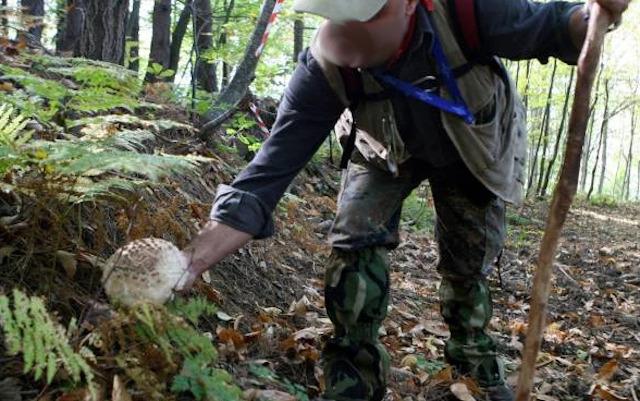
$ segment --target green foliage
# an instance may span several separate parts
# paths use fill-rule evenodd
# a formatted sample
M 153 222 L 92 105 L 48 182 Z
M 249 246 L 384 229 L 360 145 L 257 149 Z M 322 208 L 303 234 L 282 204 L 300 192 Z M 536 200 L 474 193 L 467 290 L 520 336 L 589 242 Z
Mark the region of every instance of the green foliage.
M 199 317 L 214 310 L 215 306 L 202 299 L 198 299 L 191 301 L 178 301 L 171 305 L 172 312 L 162 306 L 146 304 L 138 305 L 126 311 L 121 311 L 119 317 L 108 322 L 100 328 L 96 343 L 107 354 L 113 353 L 117 364 L 135 384 L 136 390 L 144 395 L 144 399 L 162 400 L 167 398 L 165 392 L 169 390 L 175 393 L 189 393 L 198 400 L 235 401 L 240 399 L 241 390 L 234 384 L 231 376 L 225 371 L 215 367 L 217 352 L 210 338 L 200 332 L 192 325 L 176 314 L 184 316 L 192 322 L 197 322 Z
M 429 374 L 430 375 L 434 375 L 440 371 L 445 368 L 445 363 L 440 360 L 428 360 L 422 355 L 417 355 L 417 362 L 416 367 L 421 370 Z
M 147 71 L 151 74 L 159 78 L 170 78 L 174 76 L 176 72 L 171 69 L 165 69 L 161 64 L 157 63 L 153 62 L 155 63 L 151 63 L 147 68 Z
M 428 203 L 428 191 L 426 186 L 421 186 L 412 192 L 405 200 L 403 204 L 402 215 L 401 217 L 402 221 L 417 231 L 432 230 L 435 217 L 433 209 Z
M 27 123 L 25 115 L 15 115 L 13 106 L 4 103 L 0 107 L 0 175 L 4 174 L 10 169 L 22 165 L 26 160 L 24 148 L 27 142 L 31 139 L 32 133 L 23 131 Z
M 226 128 L 227 135 L 234 136 L 242 143 L 247 146 L 248 150 L 251 152 L 257 152 L 262 145 L 262 140 L 250 134 L 248 130 L 256 128 L 257 123 L 245 114 L 239 114 L 233 117 L 231 123 Z
M 169 310 L 173 313 L 186 319 L 194 325 L 197 325 L 199 320 L 203 316 L 212 315 L 216 313 L 217 307 L 208 301 L 203 297 L 197 297 L 186 300 L 179 298 L 172 303 L 168 305 Z
M 232 379 L 228 372 L 223 370 L 207 366 L 200 361 L 199 358 L 187 358 L 179 375 L 175 377 L 170 390 L 176 393 L 189 392 L 198 400 L 217 401 L 235 401 L 241 399 L 242 392 L 236 385 L 232 384 Z
M 591 197 L 588 200 L 591 205 L 596 206 L 602 207 L 611 208 L 617 207 L 619 203 L 617 199 L 613 196 L 604 194 L 599 194 Z
M 136 108 L 140 106 L 140 102 L 136 99 L 132 97 L 126 96 L 107 87 L 89 87 L 76 92 L 69 102 L 68 107 L 79 112 L 88 113 L 111 110 L 117 108 L 123 108 L 132 113 Z
M 289 380 L 285 378 L 281 378 L 273 371 L 265 366 L 256 364 L 249 365 L 249 372 L 253 375 L 263 380 L 282 387 L 287 392 L 295 396 L 299 401 L 307 401 L 309 400 L 307 392 L 304 386 L 296 383 L 293 383 Z
M 102 197 L 117 196 L 116 190 L 135 191 L 142 185 L 156 183 L 171 175 L 182 174 L 194 171 L 202 159 L 197 157 L 141 153 L 144 149 L 144 142 L 153 138 L 153 134 L 140 130 L 127 130 L 114 132 L 97 130 L 79 139 L 58 140 L 54 142 L 41 140 L 31 141 L 31 133 L 24 131 L 26 117 L 21 115 L 13 117 L 13 107 L 4 104 L 0 109 L 0 175 L 12 170 L 22 175 L 33 173 L 39 174 L 52 185 L 60 183 L 60 195 L 74 202 L 84 202 Z
M 71 322 L 67 330 L 54 321 L 49 315 L 42 299 L 38 297 L 30 297 L 14 288 L 12 300 L 7 296 L 0 296 L 0 319 L 5 335 L 9 355 L 23 354 L 24 373 L 33 372 L 36 380 L 40 380 L 45 373 L 46 383 L 51 383 L 58 369 L 62 367 L 68 374 L 74 384 L 78 384 L 84 381 L 92 388 L 94 374 L 83 355 L 92 356 L 92 352 L 88 349 L 83 347 L 79 353 L 75 352 L 69 343 L 69 338 L 75 329 L 75 321 Z
M 0 72 L 2 72 L 3 78 L 14 81 L 24 88 L 23 90 L 14 91 L 14 93 L 0 92 L 0 102 L 12 104 L 23 114 L 28 117 L 35 117 L 41 121 L 50 121 L 63 107 L 64 98 L 72 91 L 56 81 L 42 78 L 32 74 L 25 70 L 0 64 Z

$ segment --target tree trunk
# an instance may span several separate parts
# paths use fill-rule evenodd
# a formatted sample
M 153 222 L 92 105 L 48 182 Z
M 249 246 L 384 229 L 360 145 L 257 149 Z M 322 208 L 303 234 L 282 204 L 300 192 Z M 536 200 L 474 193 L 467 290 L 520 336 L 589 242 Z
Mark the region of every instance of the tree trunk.
M 126 34 L 126 40 L 130 42 L 128 58 L 129 61 L 128 66 L 129 69 L 137 72 L 139 71 L 139 30 L 140 14 L 141 0 L 133 0 L 133 5 L 131 13 L 127 23 Z
M 528 159 L 532 161 L 530 167 L 528 176 L 526 193 L 526 197 L 529 197 L 533 184 L 534 177 L 537 172 L 537 167 L 538 157 L 542 141 L 542 130 L 546 122 L 547 117 L 545 112 L 542 112 L 541 131 L 538 137 L 535 148 L 530 151 L 535 153 L 531 154 L 530 152 Z M 538 114 L 541 110 L 536 110 L 532 110 Z
M 602 133 L 602 159 L 600 175 L 599 183 L 598 188 L 598 194 L 602 194 L 606 171 L 607 155 L 608 132 L 609 122 L 608 123 L 609 116 L 606 117 L 607 120 L 605 126 L 605 128 Z M 605 83 L 607 92 L 608 90 L 608 83 L 609 82 Z
M 125 39 L 129 0 L 86 0 L 86 5 L 85 10 L 86 14 L 83 30 L 78 45 L 77 56 L 119 64 L 123 64 L 124 60 L 125 46 Z
M 28 28 L 29 36 L 26 38 L 28 43 L 37 44 L 41 44 L 41 39 L 43 27 L 44 7 L 44 0 L 21 0 L 22 13 L 30 16 L 24 20 L 28 23 L 29 30 Z
M 0 23 L 2 26 L 2 36 L 8 37 L 8 22 L 6 9 L 8 5 L 6 0 L 1 0 L 0 4 L 2 8 L 0 12 Z
M 249 86 L 253 79 L 258 60 L 255 53 L 261 43 L 261 39 L 265 31 L 277 0 L 265 0 L 256 26 L 245 52 L 243 59 L 239 65 L 231 82 L 218 97 L 206 115 L 204 120 L 208 122 L 203 128 L 202 133 L 205 137 L 209 129 L 214 126 L 218 119 L 225 115 L 230 114 L 229 107 L 235 108 L 246 94 Z
M 225 1 L 224 7 L 225 9 L 225 15 L 223 23 L 223 28 L 220 35 L 218 43 L 220 47 L 226 46 L 227 41 L 227 29 L 226 27 L 230 19 L 233 10 L 235 6 L 235 0 L 232 0 L 227 4 L 226 0 Z M 221 85 L 223 90 L 229 84 L 232 67 L 224 59 L 222 62 L 222 81 Z
M 636 127 L 636 107 L 634 107 L 632 112 L 631 121 L 631 133 L 629 146 L 628 150 L 624 176 L 623 182 L 622 195 L 623 199 L 628 200 L 630 196 L 630 189 L 631 171 L 633 159 L 633 151 L 634 139 Z
M 58 0 L 56 3 L 56 30 L 55 39 L 56 51 L 58 54 L 61 50 L 63 41 L 66 22 L 67 6 L 67 1 Z
M 154 66 L 158 65 L 162 67 L 161 71 L 156 71 L 158 73 L 168 69 L 170 65 L 170 48 L 171 26 L 171 0 L 155 0 L 153 12 L 152 37 L 149 59 L 149 65 L 145 77 L 145 81 L 152 82 L 167 80 L 168 77 L 161 78 L 156 75 Z
M 550 115 L 550 110 L 556 71 L 557 71 L 557 64 L 555 61 L 551 77 L 549 87 L 543 118 L 540 129 L 540 134 L 536 145 L 534 157 L 532 158 L 533 162 L 529 173 L 529 177 L 526 194 L 528 197 L 533 187 L 534 178 L 537 170 L 538 156 L 541 146 L 541 144 L 548 130 Z M 542 171 L 543 166 L 541 166 Z
M 597 79 L 595 85 L 595 93 L 594 100 L 590 108 L 589 115 L 590 120 L 586 139 L 583 151 L 583 158 L 581 162 L 580 187 L 583 193 L 585 190 L 588 173 L 588 166 L 591 153 L 591 145 L 596 116 L 596 108 L 599 98 L 599 89 L 601 81 L 602 73 L 604 69 L 602 63 L 601 64 Z
M 196 79 L 196 85 L 200 87 L 204 90 L 211 93 L 217 91 L 217 83 L 215 65 L 210 58 L 210 53 L 213 47 L 212 30 L 212 12 L 210 0 L 194 0 L 193 5 L 194 25 L 196 40 L 196 63 L 195 67 Z
M 294 22 L 294 41 L 293 58 L 293 62 L 297 64 L 298 56 L 302 51 L 304 46 L 304 30 L 305 26 L 303 17 L 298 17 Z
M 529 113 L 528 107 L 529 99 L 529 93 L 528 95 L 530 84 L 531 64 L 531 60 L 527 60 L 526 65 L 526 80 L 525 87 L 523 93 L 523 101 L 525 113 L 525 117 L 527 117 Z
M 600 131 L 600 138 L 596 155 L 595 163 L 592 170 L 591 177 L 591 181 L 589 189 L 587 195 L 587 200 L 591 197 L 594 187 L 596 172 L 598 165 L 599 158 L 603 142 L 608 125 L 609 111 L 609 95 L 608 80 L 605 80 L 605 106 L 604 110 L 603 119 Z
M 572 85 L 575 72 L 575 69 L 572 68 L 571 70 L 569 83 L 568 83 L 565 95 L 565 99 L 563 107 L 561 122 L 556 139 L 552 156 L 550 161 L 546 170 L 544 180 L 540 192 L 541 196 L 545 196 L 548 186 L 551 174 L 558 155 L 559 151 L 560 144 L 566 121 L 569 102 Z
M 638 161 L 637 176 L 637 187 L 636 196 L 636 200 L 640 200 L 640 160 Z
M 82 36 L 85 23 L 86 13 L 86 4 L 85 0 L 68 0 L 67 7 L 66 21 L 63 36 L 59 50 L 61 54 L 67 56 L 78 55 L 79 51 L 78 49 L 81 35 Z
M 172 35 L 171 42 L 170 56 L 169 69 L 174 72 L 172 79 L 175 79 L 179 65 L 180 55 L 184 38 L 188 29 L 191 16 L 192 4 L 191 0 L 188 0 L 184 5 L 177 22 Z
M 547 118 L 546 123 L 544 127 L 544 133 L 542 151 L 542 156 L 540 162 L 540 168 L 536 188 L 536 193 L 540 193 L 545 172 L 545 164 L 547 161 L 547 154 L 549 142 L 549 133 L 551 118 L 551 107 L 553 95 L 553 87 L 555 83 L 555 79 L 557 71 L 557 61 L 555 58 L 553 68 L 550 86 L 549 96 L 547 100 L 546 111 Z

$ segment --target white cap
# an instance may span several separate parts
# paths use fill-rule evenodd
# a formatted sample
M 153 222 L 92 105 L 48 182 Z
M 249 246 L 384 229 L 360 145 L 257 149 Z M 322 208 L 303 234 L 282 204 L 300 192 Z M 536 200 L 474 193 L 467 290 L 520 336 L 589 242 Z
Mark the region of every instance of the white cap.
M 336 22 L 351 20 L 355 20 L 364 22 L 374 17 L 383 7 L 387 2 L 387 0 L 295 0 L 293 6 L 295 11 L 308 13 L 317 15 Z

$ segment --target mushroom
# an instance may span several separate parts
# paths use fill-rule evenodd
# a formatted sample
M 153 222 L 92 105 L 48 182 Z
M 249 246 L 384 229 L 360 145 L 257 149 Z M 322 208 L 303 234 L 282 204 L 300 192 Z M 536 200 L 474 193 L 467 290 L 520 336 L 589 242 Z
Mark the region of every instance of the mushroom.
M 156 238 L 144 238 L 132 242 L 118 249 L 106 262 L 102 276 L 102 282 L 109 301 L 131 306 L 139 302 L 148 302 L 159 304 L 166 302 L 172 295 L 174 290 L 180 290 L 188 278 L 188 258 L 174 245 L 168 241 Z

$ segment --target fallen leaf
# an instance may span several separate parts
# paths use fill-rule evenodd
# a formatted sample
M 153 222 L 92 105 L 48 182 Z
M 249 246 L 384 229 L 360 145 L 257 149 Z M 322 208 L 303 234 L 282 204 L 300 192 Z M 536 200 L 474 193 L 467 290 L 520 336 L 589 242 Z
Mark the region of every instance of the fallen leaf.
M 119 375 L 115 375 L 113 381 L 112 397 L 112 401 L 131 401 L 132 399 L 130 395 L 126 389 L 126 387 Z
M 596 376 L 596 380 L 600 382 L 608 382 L 613 376 L 616 372 L 618 368 L 618 361 L 614 359 L 604 364 L 599 370 Z
M 455 395 L 458 400 L 465 401 L 475 401 L 475 399 L 471 394 L 466 384 L 458 382 L 459 383 L 455 383 L 450 386 L 450 391 Z
M 61 250 L 56 251 L 56 257 L 64 269 L 67 276 L 70 279 L 74 278 L 77 270 L 77 265 L 76 254 Z
M 595 389 L 595 393 L 601 398 L 604 400 L 609 401 L 628 401 L 628 398 L 619 395 L 614 392 L 606 387 L 602 386 L 597 386 Z
M 240 348 L 245 345 L 244 337 L 241 333 L 232 329 L 220 328 L 217 332 L 218 340 L 222 343 L 232 343 L 236 349 Z
M 243 394 L 243 398 L 248 401 L 297 401 L 296 397 L 290 394 L 281 391 L 275 390 L 268 390 L 248 389 Z
M 451 366 L 448 366 L 436 373 L 433 377 L 435 382 L 438 383 L 451 383 L 453 380 L 453 371 Z
M 233 318 L 226 313 L 222 311 L 217 311 L 216 313 L 216 317 L 220 320 L 225 322 L 233 320 Z
M 417 366 L 418 362 L 418 358 L 414 355 L 407 355 L 402 359 L 401 364 L 401 366 L 406 367 L 413 369 Z

